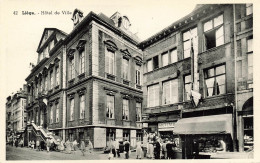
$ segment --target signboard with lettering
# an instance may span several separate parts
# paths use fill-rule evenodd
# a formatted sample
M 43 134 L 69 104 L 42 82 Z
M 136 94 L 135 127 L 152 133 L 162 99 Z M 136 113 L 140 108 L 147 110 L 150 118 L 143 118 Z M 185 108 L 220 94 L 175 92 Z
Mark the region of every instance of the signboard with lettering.
M 158 123 L 158 129 L 163 128 L 174 128 L 176 122 L 167 122 L 163 123 Z
M 143 123 L 143 128 L 148 128 L 148 123 Z

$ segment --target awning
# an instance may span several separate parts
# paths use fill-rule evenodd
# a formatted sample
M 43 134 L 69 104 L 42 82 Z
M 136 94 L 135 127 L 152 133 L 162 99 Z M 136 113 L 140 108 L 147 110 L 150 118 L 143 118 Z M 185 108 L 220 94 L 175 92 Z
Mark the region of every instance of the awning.
M 223 114 L 221 115 L 205 116 L 201 117 L 185 118 L 181 119 L 175 124 L 174 133 L 177 134 L 189 135 L 198 134 L 231 134 L 231 137 L 233 137 L 232 118 L 232 114 Z

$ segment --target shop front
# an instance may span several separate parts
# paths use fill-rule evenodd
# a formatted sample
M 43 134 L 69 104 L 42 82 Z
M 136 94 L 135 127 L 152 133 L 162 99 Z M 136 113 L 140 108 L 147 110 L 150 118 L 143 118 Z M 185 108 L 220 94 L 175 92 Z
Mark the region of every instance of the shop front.
M 174 133 L 180 135 L 181 139 L 182 151 L 182 159 L 205 158 L 210 158 L 211 154 L 222 152 L 228 152 L 233 151 L 233 143 L 232 141 L 233 135 L 232 114 L 222 114 L 220 115 L 204 116 L 200 117 L 184 118 L 179 120 L 175 125 L 174 129 Z

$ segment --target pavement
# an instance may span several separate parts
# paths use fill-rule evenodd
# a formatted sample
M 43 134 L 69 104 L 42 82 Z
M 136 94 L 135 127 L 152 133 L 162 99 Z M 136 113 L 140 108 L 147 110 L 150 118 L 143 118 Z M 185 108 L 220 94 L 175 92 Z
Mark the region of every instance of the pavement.
M 74 150 L 72 154 L 66 154 L 62 152 L 58 152 L 54 151 L 48 152 L 46 150 L 42 151 L 37 151 L 26 147 L 20 148 L 22 147 L 16 147 L 18 148 L 8 145 L 6 147 L 6 160 L 108 160 L 108 154 L 104 154 L 103 151 L 94 151 L 91 153 L 85 153 L 85 156 L 83 156 L 80 150 L 75 151 Z M 124 155 L 122 152 L 120 158 L 113 158 L 113 160 L 124 160 Z M 136 159 L 136 156 L 135 152 L 132 152 L 129 159 Z

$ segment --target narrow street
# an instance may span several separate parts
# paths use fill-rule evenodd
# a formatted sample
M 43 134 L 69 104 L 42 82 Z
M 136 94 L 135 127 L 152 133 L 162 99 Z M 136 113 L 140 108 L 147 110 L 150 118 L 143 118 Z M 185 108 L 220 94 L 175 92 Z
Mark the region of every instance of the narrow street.
M 17 147 L 9 146 L 10 145 L 6 146 L 6 160 L 108 160 L 108 154 L 104 154 L 103 151 L 94 151 L 91 155 L 90 153 L 86 153 L 85 156 L 82 156 L 82 153 L 78 150 L 71 154 L 67 154 L 60 152 L 56 152 L 54 151 L 47 153 L 46 150 L 42 151 L 38 151 L 25 147 L 22 148 L 20 147 L 15 148 Z M 130 154 L 130 159 L 135 159 L 135 152 L 132 152 L 131 156 Z M 123 153 L 122 153 L 120 158 L 113 158 L 116 160 L 120 160 L 124 159 L 124 157 Z

